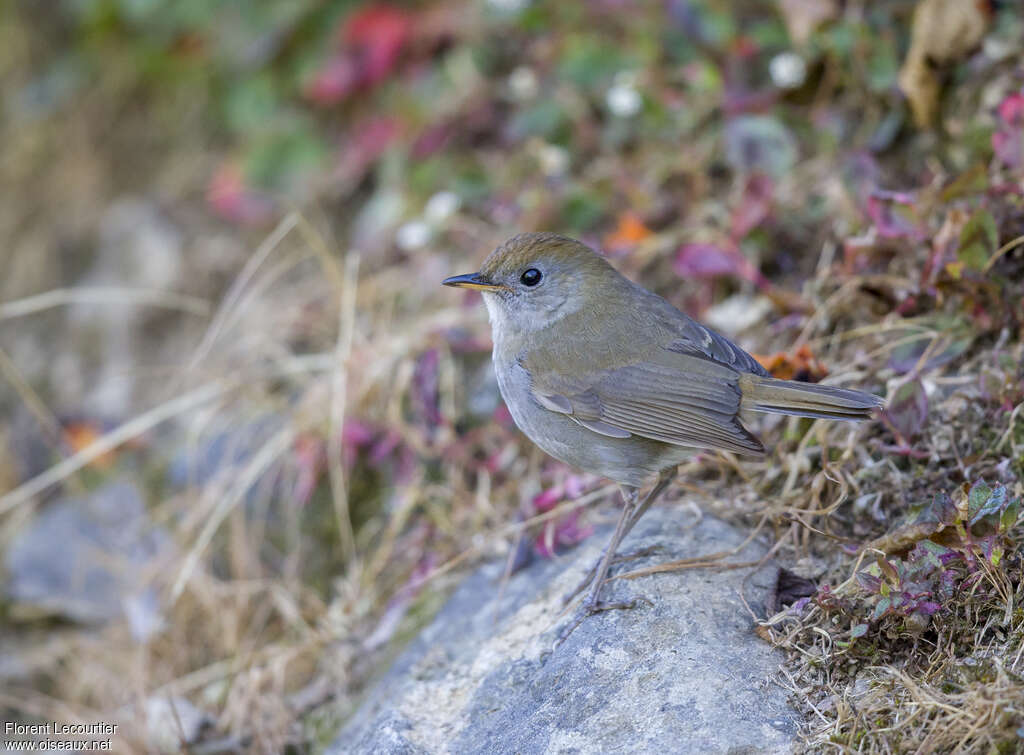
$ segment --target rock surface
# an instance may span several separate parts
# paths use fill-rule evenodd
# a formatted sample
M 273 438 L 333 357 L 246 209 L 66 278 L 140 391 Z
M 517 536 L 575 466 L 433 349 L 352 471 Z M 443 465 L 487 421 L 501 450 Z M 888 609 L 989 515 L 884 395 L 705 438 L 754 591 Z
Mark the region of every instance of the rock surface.
M 560 616 L 561 599 L 595 560 L 608 534 L 605 528 L 560 561 L 538 561 L 511 579 L 499 597 L 502 564 L 489 564 L 467 579 L 374 690 L 342 731 L 329 752 L 452 753 L 569 753 L 584 752 L 763 753 L 790 752 L 795 745 L 797 714 L 788 707 L 785 692 L 771 680 L 781 659 L 753 633 L 753 620 L 740 598 L 740 589 L 753 610 L 763 614 L 777 571 L 775 567 L 727 570 L 692 569 L 611 582 L 602 597 L 617 602 L 646 596 L 651 602 L 629 611 L 610 611 L 587 618 L 559 645 L 556 637 L 575 616 Z M 624 544 L 626 552 L 659 545 L 658 553 L 616 567 L 619 573 L 667 561 L 732 549 L 742 543 L 747 534 L 707 516 L 696 525 L 692 511 L 666 506 L 651 510 Z M 763 554 L 764 546 L 753 543 L 728 560 L 753 561 Z
M 141 640 L 159 629 L 161 622 L 156 592 L 144 582 L 144 569 L 168 541 L 168 536 L 150 522 L 139 492 L 134 486 L 123 482 L 114 482 L 82 498 L 67 498 L 50 503 L 25 529 L 16 535 L 3 561 L 7 579 L 2 589 L 20 611 L 58 616 L 84 623 L 102 623 L 121 616 L 128 617 L 134 635 Z

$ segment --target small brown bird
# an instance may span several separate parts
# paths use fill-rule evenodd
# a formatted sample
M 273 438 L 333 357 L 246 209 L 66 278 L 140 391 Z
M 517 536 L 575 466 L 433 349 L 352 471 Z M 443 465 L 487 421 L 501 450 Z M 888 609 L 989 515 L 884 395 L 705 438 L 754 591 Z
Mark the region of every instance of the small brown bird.
M 612 479 L 621 486 L 625 506 L 615 531 L 599 562 L 574 595 L 594 580 L 584 608 L 589 612 L 603 610 L 597 599 L 618 545 L 672 479 L 676 467 L 697 449 L 720 449 L 748 455 L 763 455 L 764 445 L 740 423 L 739 412 L 746 410 L 841 420 L 864 420 L 884 402 L 870 393 L 772 378 L 750 354 L 673 307 L 668 301 L 623 277 L 604 259 L 580 241 L 550 233 L 522 233 L 492 251 L 479 272 L 447 278 L 442 284 L 482 291 L 493 332 L 493 360 L 500 391 L 518 427 L 546 453 L 577 468 Z M 653 480 L 655 486 L 641 501 L 638 491 Z

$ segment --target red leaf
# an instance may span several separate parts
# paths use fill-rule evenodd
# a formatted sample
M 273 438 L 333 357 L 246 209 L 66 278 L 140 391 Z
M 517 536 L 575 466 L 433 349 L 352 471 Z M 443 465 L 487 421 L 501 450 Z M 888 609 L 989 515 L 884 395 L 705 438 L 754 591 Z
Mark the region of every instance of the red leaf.
M 402 50 L 409 38 L 411 29 L 410 17 L 403 11 L 386 5 L 371 5 L 358 11 L 349 17 L 342 33 L 344 41 L 349 47 L 359 51 L 363 65 L 364 81 L 365 85 L 373 85 L 387 76 L 393 69 Z
M 346 20 L 339 33 L 341 49 L 316 72 L 305 91 L 307 97 L 319 105 L 332 105 L 342 101 L 358 90 L 370 88 L 390 75 L 397 65 L 398 60 L 410 37 L 411 23 L 410 16 L 403 11 L 384 5 L 372 5 L 357 11 Z

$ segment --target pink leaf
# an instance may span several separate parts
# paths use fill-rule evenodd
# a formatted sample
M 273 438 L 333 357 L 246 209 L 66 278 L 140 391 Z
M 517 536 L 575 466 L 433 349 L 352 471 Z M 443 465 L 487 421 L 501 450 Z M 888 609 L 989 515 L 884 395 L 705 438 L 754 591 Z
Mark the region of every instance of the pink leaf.
M 698 243 L 689 243 L 683 245 L 677 253 L 674 263 L 674 269 L 679 276 L 706 279 L 740 274 L 740 266 L 735 252 L 712 244 Z
M 353 58 L 348 55 L 339 53 L 328 60 L 315 74 L 313 78 L 305 87 L 305 96 L 318 105 L 330 105 L 338 103 L 348 97 L 360 84 L 360 70 Z
M 735 241 L 742 239 L 752 230 L 769 217 L 772 208 L 774 184 L 770 178 L 763 174 L 752 174 L 747 179 L 739 205 L 733 210 L 730 237 Z
M 427 423 L 429 428 L 433 429 L 442 424 L 442 416 L 440 410 L 439 370 L 440 360 L 439 352 L 435 347 L 423 353 L 419 358 L 414 369 L 412 384 L 411 397 L 418 411 Z
M 372 465 L 376 465 L 387 459 L 392 458 L 395 450 L 401 443 L 402 439 L 401 435 L 397 430 L 389 429 L 371 446 L 369 457 L 369 461 Z
M 547 522 L 544 528 L 535 540 L 534 549 L 541 557 L 550 558 L 585 539 L 594 531 L 590 525 L 580 525 L 579 520 L 582 513 L 580 509 L 576 509 L 561 519 Z
M 350 468 L 354 465 L 360 450 L 370 444 L 377 435 L 376 430 L 370 425 L 360 420 L 346 419 L 342 430 L 341 445 L 342 462 L 346 468 Z
M 998 114 L 1001 124 L 993 133 L 991 138 L 993 151 L 1000 162 L 1013 170 L 1017 170 L 1024 166 L 1024 93 L 1016 93 L 1008 96 L 1000 104 L 998 108 Z
M 235 163 L 225 162 L 216 171 L 211 178 L 206 195 L 207 203 L 216 214 L 229 221 L 245 225 L 259 225 L 269 222 L 272 218 L 275 208 L 274 202 L 270 197 L 247 187 L 241 170 Z
M 399 134 L 399 125 L 394 119 L 383 117 L 375 117 L 357 124 L 342 146 L 339 155 L 336 173 L 339 179 L 345 181 L 359 181 L 366 171 L 394 142 Z
M 1008 96 L 1002 101 L 998 107 L 998 115 L 1005 125 L 1018 126 L 1024 126 L 1024 92 L 1018 92 Z
M 532 500 L 532 504 L 535 510 L 539 512 L 546 512 L 552 508 L 564 498 L 564 489 L 560 484 L 546 489 L 535 495 Z

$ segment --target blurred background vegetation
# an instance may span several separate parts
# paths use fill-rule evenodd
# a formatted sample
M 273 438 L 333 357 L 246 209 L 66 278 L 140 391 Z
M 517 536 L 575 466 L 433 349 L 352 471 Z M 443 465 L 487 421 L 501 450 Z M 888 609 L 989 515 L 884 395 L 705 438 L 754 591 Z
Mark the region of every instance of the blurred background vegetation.
M 516 565 L 563 552 L 590 531 L 587 502 L 612 500 L 610 487 L 546 459 L 519 436 L 500 402 L 489 365 L 489 332 L 478 300 L 436 286 L 444 276 L 471 270 L 501 240 L 521 230 L 560 230 L 601 248 L 621 270 L 758 353 L 778 376 L 858 384 L 890 398 L 884 420 L 857 431 L 786 419 L 765 426 L 777 447 L 764 463 L 706 454 L 683 478 L 703 508 L 748 526 L 767 518 L 782 560 L 813 582 L 812 595 L 762 627 L 766 639 L 788 650 L 810 746 L 911 749 L 928 743 L 928 726 L 946 726 L 949 748 L 1020 747 L 1022 626 L 1019 504 L 1024 463 L 1022 340 L 1024 269 L 1024 21 L 1017 3 L 886 0 L 642 0 L 368 3 L 325 0 L 13 0 L 0 6 L 0 446 L 0 706 L 6 719 L 123 720 L 127 747 L 150 751 L 201 742 L 207 751 L 317 749 L 329 741 L 372 677 L 436 607 L 460 568 L 486 555 Z M 909 570 L 922 541 L 947 549 L 926 575 Z M 908 699 L 925 708 L 916 729 L 887 731 Z M 863 545 L 885 554 L 866 578 L 851 579 Z M 944 654 L 920 661 L 921 636 Z M 869 670 L 890 665 L 904 682 Z

